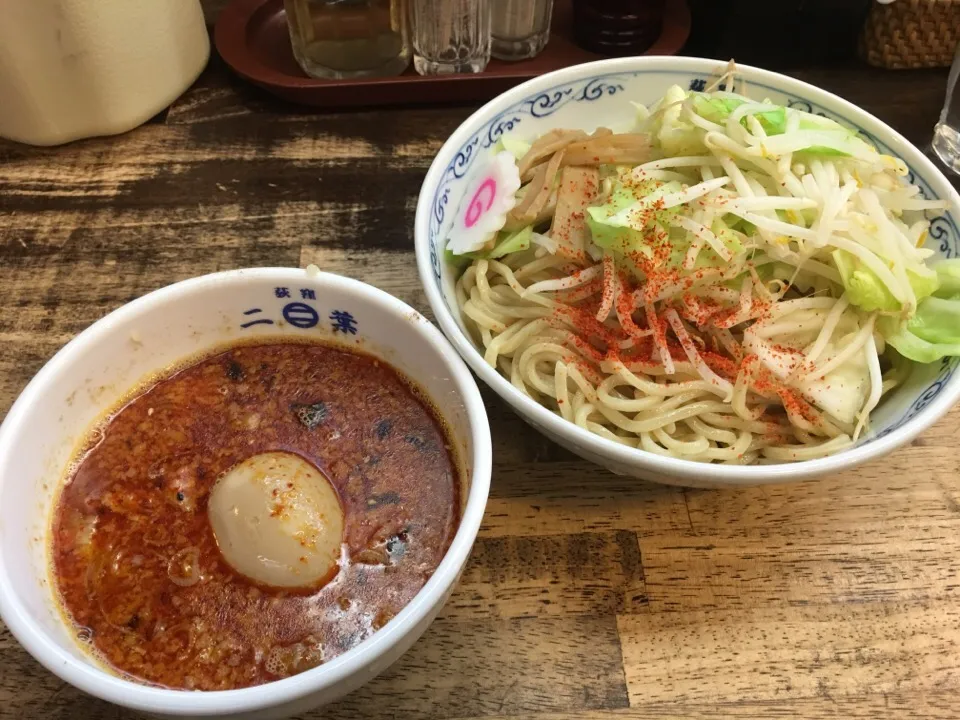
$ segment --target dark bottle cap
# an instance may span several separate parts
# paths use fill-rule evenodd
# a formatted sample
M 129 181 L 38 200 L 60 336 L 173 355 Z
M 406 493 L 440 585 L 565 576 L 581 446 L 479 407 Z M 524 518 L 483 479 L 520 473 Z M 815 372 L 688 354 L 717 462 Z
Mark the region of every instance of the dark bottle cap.
M 640 54 L 652 46 L 661 33 L 665 0 L 573 0 L 574 37 L 578 45 L 587 50 L 605 55 L 624 56 Z

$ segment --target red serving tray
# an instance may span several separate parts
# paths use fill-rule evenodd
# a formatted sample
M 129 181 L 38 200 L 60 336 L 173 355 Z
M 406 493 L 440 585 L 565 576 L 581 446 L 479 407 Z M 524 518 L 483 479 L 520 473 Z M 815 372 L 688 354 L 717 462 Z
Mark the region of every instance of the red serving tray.
M 222 58 L 238 75 L 286 100 L 311 106 L 344 107 L 429 104 L 484 101 L 526 80 L 563 67 L 599 59 L 603 56 L 581 49 L 571 40 L 571 0 L 556 0 L 550 41 L 539 56 L 526 61 L 506 62 L 492 59 L 483 73 L 420 77 L 411 67 L 400 76 L 349 80 L 320 80 L 311 78 L 302 71 L 292 53 L 282 0 L 235 0 L 220 13 L 214 32 L 215 45 Z M 682 48 L 690 33 L 690 15 L 686 0 L 667 0 L 661 35 L 645 55 L 674 55 Z

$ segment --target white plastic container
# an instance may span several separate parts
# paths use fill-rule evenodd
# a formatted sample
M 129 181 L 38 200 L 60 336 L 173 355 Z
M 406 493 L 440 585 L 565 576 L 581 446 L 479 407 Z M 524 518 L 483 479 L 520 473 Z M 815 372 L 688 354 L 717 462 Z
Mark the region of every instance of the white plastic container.
M 116 134 L 135 128 L 173 102 L 197 78 L 209 59 L 209 38 L 199 0 L 4 0 L 0 14 L 0 136 L 33 145 L 55 145 L 86 137 Z

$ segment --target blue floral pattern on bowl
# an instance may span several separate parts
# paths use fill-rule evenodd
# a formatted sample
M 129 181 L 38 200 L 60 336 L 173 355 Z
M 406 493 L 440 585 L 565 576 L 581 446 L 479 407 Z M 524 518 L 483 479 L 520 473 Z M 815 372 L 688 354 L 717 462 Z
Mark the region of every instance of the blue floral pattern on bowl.
M 487 122 L 464 142 L 446 168 L 430 202 L 431 214 L 428 232 L 428 243 L 434 283 L 443 295 L 442 245 L 447 229 L 448 211 L 455 211 L 459 200 L 454 191 L 478 157 L 487 154 L 503 135 L 514 132 L 527 140 L 555 127 L 587 127 L 605 125 L 608 117 L 603 111 L 612 110 L 607 101 L 614 99 L 623 106 L 610 113 L 622 119 L 630 100 L 649 104 L 659 98 L 668 87 L 675 84 L 694 90 L 703 90 L 708 80 L 707 76 L 684 71 L 660 70 L 645 70 L 604 74 L 554 86 L 519 100 Z M 916 416 L 937 398 L 957 371 L 960 360 L 951 358 L 922 368 L 923 382 L 911 403 L 892 416 L 880 419 L 878 429 L 860 441 L 866 443 L 895 431 Z M 831 118 L 858 131 L 882 153 L 901 156 L 899 152 L 847 117 L 823 107 L 812 101 L 767 84 L 749 80 L 747 93 L 756 98 L 767 97 L 776 102 Z M 960 233 L 956 219 L 949 211 L 932 217 L 927 246 L 937 250 L 941 258 L 960 257 Z M 929 199 L 938 197 L 928 178 L 914 167 L 909 167 L 908 180 L 919 187 L 921 196 Z M 580 115 L 580 121 L 569 122 L 574 115 Z M 585 106 L 590 117 L 582 118 Z

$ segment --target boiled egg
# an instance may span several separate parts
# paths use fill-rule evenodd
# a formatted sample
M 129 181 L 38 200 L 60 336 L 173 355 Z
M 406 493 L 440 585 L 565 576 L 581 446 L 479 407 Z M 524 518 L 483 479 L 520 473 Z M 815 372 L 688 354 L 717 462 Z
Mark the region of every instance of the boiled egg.
M 278 587 L 315 587 L 333 578 L 337 573 L 344 528 L 343 510 L 337 493 L 328 480 L 315 466 L 295 454 L 280 452 L 269 452 L 253 456 L 239 463 L 219 478 L 211 492 L 208 505 L 209 518 L 220 550 L 227 563 L 237 572 L 258 583 Z

